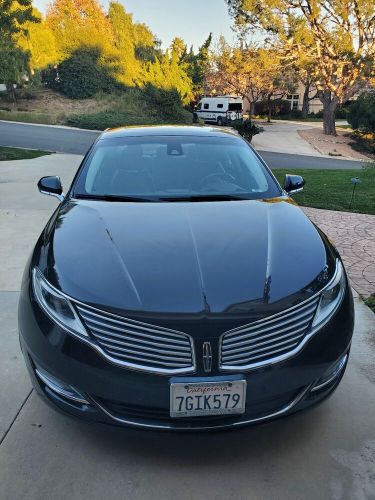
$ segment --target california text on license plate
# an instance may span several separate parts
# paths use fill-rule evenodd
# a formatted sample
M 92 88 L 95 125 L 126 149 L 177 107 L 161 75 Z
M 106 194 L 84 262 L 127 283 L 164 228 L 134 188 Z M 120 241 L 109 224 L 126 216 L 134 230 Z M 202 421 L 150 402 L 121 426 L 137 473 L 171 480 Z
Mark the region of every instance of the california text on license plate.
M 232 381 L 199 382 L 171 383 L 170 388 L 170 417 L 185 417 L 211 415 L 240 414 L 245 412 L 246 394 L 246 380 L 234 380 Z

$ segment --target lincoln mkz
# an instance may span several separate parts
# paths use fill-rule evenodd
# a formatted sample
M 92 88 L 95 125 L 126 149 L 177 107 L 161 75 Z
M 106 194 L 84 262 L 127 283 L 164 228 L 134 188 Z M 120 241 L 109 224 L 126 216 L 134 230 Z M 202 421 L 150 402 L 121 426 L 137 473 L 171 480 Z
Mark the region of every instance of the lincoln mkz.
M 113 129 L 103 133 L 86 154 L 67 194 L 63 194 L 59 177 L 43 177 L 38 184 L 40 192 L 57 197 L 61 201 L 41 234 L 24 272 L 19 308 L 19 327 L 21 346 L 34 387 L 47 403 L 67 414 L 92 421 L 141 428 L 179 430 L 205 430 L 236 427 L 262 422 L 310 408 L 330 395 L 339 384 L 347 365 L 353 329 L 353 304 L 351 291 L 340 256 L 331 241 L 309 220 L 290 196 L 303 189 L 304 178 L 287 174 L 282 188 L 261 158 L 244 139 L 224 129 L 205 127 L 141 127 Z

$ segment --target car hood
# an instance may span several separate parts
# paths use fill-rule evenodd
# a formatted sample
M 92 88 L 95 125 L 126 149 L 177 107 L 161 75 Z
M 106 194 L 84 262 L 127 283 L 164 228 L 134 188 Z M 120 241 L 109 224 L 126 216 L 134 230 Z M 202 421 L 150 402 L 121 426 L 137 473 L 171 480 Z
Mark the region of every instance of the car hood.
M 332 272 L 334 257 L 330 245 L 298 207 L 285 197 L 271 200 L 252 200 L 221 202 L 132 203 L 71 200 L 64 203 L 45 231 L 43 247 L 38 264 L 52 284 L 76 300 L 117 311 L 167 314 L 227 314 L 238 315 L 276 311 L 304 300 L 323 286 Z

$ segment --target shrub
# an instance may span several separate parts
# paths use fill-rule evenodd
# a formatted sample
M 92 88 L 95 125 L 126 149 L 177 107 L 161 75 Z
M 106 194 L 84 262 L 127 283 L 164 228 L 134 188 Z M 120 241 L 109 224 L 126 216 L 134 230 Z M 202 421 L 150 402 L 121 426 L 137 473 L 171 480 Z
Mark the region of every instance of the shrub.
M 291 114 L 291 105 L 290 101 L 286 100 L 278 99 L 271 99 L 270 103 L 272 116 L 283 116 Z M 268 106 L 269 108 L 268 100 L 263 100 L 254 103 L 254 115 L 268 115 Z
M 372 294 L 372 295 L 364 300 L 365 304 L 375 313 L 375 294 Z
M 250 119 L 245 119 L 247 120 L 236 120 L 232 123 L 232 127 L 243 137 L 249 142 L 251 142 L 253 136 L 258 134 L 264 131 L 264 129 L 263 128 L 253 124 Z
M 114 93 L 109 99 L 108 109 L 100 112 L 87 114 L 75 114 L 68 117 L 66 124 L 77 127 L 101 130 L 120 126 L 162 124 L 184 124 L 192 122 L 192 114 L 184 109 L 179 103 L 179 95 L 177 101 L 174 92 L 164 91 L 159 92 L 159 89 L 130 88 L 125 91 Z
M 302 110 L 295 109 L 290 111 L 290 118 L 300 119 L 303 118 Z
M 186 117 L 186 111 L 184 112 L 180 95 L 176 89 L 166 89 L 158 88 L 148 82 L 140 91 L 140 97 L 144 99 L 149 109 L 151 115 L 166 120 L 172 119 L 175 120 L 179 117 L 182 118 L 184 114 Z
M 41 71 L 41 80 L 42 84 L 49 88 L 53 90 L 59 90 L 59 80 L 58 71 L 56 66 L 49 65 Z
M 358 130 L 353 132 L 354 133 L 349 136 L 355 141 L 350 144 L 354 150 L 365 153 L 375 154 L 375 133 L 362 132 Z
M 99 130 L 103 130 L 107 128 L 113 128 L 128 125 L 143 125 L 156 124 L 155 119 L 142 115 L 138 116 L 130 116 L 125 113 L 113 110 L 106 111 L 102 111 L 97 113 L 86 114 L 72 115 L 67 119 L 66 123 L 71 126 L 88 129 Z
M 119 86 L 119 85 L 112 76 L 109 68 L 105 66 L 101 56 L 101 49 L 94 47 L 81 47 L 73 52 L 69 58 L 61 62 L 57 68 L 49 68 L 43 72 L 44 82 L 51 88 L 57 90 L 71 98 L 78 99 L 83 99 L 91 97 L 100 91 L 108 92 Z
M 364 92 L 359 96 L 357 100 L 352 102 L 349 111 L 347 118 L 349 122 L 353 129 L 360 129 L 367 132 L 375 133 L 375 92 Z
M 323 117 L 323 110 L 320 110 L 316 112 L 317 113 L 312 112 L 308 114 L 308 117 L 313 118 L 317 118 L 322 119 Z
M 347 104 L 343 106 L 339 106 L 336 111 L 335 117 L 338 119 L 347 119 L 348 115 L 348 114 L 350 111 L 350 103 Z

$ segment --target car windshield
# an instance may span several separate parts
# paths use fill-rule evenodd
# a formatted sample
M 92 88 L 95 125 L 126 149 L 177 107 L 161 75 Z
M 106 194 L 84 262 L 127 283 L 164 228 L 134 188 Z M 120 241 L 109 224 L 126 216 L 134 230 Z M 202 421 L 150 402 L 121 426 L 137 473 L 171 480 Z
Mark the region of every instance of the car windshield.
M 158 201 L 220 199 L 253 199 L 279 196 L 281 192 L 280 187 L 247 143 L 240 138 L 160 136 L 144 136 L 146 137 L 105 138 L 98 141 L 86 159 L 73 188 L 73 195 L 77 198 L 92 198 L 112 200 L 128 199 L 132 201 Z

